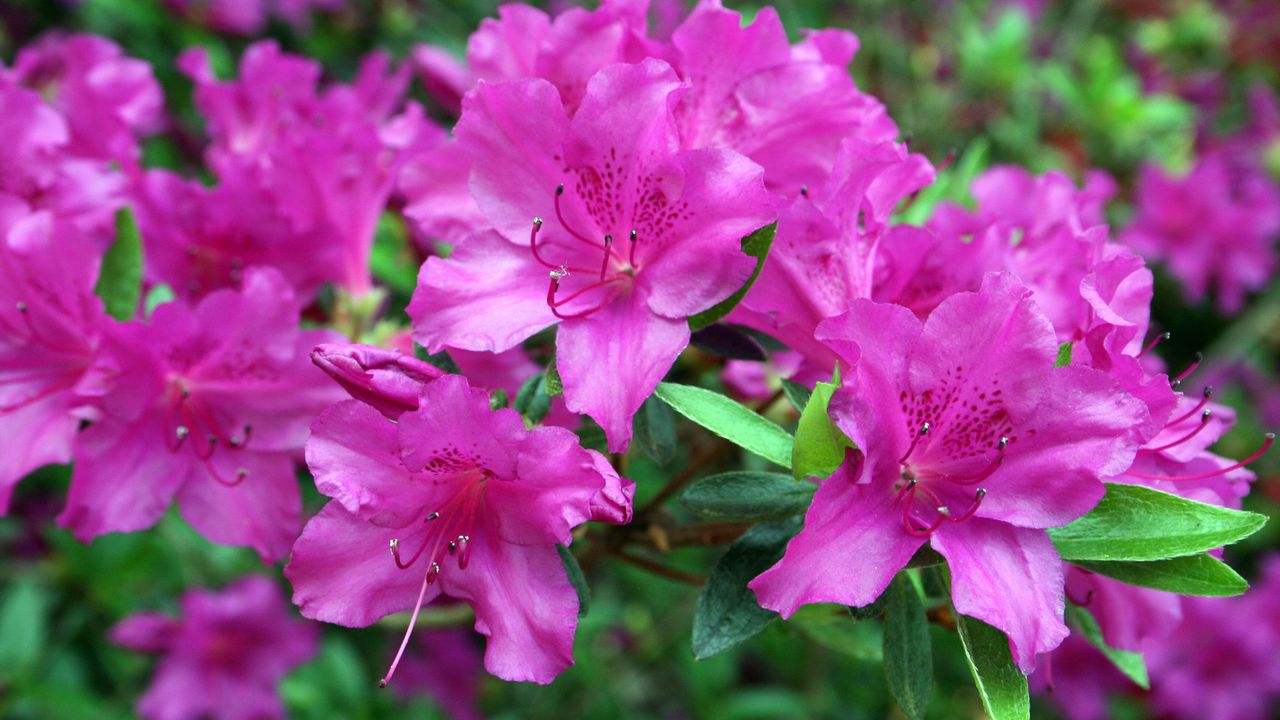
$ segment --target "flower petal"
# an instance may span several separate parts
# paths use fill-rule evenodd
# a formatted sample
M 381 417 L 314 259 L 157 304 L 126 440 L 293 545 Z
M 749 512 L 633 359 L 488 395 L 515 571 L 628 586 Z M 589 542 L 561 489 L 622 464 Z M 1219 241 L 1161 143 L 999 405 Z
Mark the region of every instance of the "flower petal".
M 177 497 L 182 515 L 189 524 L 207 538 L 219 544 L 248 546 L 254 548 L 265 562 L 272 563 L 285 557 L 298 534 L 301 509 L 301 496 L 292 462 L 286 454 L 219 450 L 205 463 L 195 463 L 189 478 L 178 491 Z M 222 482 L 234 482 L 242 470 L 248 474 L 232 488 Z M 215 479 L 214 472 L 222 479 Z

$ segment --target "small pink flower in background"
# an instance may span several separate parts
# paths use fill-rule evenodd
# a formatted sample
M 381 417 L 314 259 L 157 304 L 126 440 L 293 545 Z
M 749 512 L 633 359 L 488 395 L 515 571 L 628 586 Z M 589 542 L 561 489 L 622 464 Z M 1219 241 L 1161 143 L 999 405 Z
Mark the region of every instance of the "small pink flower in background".
M 1110 720 L 1114 717 L 1110 705 L 1110 697 L 1115 694 L 1140 692 L 1139 687 L 1127 678 L 1094 646 L 1079 634 L 1073 633 L 1050 655 L 1045 657 L 1032 675 L 1028 678 L 1031 690 L 1053 704 L 1066 720 Z
M 175 498 L 186 521 L 215 543 L 252 546 L 269 563 L 285 556 L 300 526 L 301 500 L 294 469 L 314 416 L 342 395 L 308 360 L 312 347 L 333 337 L 328 331 L 299 331 L 297 305 L 287 283 L 273 270 L 248 271 L 242 291 L 221 290 L 210 294 L 192 309 L 177 301 L 159 306 L 147 323 L 134 322 L 115 327 L 103 340 L 104 363 L 116 374 L 98 403 L 97 422 L 76 436 L 74 469 L 67 507 L 58 520 L 84 542 L 104 533 L 142 530 L 154 524 Z
M 265 0 L 165 0 L 171 10 L 192 22 L 218 32 L 248 35 L 260 33 L 265 29 L 268 19 L 268 8 Z
M 1189 173 L 1179 178 L 1149 164 L 1141 170 L 1137 183 L 1135 217 L 1120 239 L 1150 260 L 1163 262 L 1182 286 L 1186 298 L 1196 303 L 1213 291 L 1219 311 L 1229 314 L 1240 311 L 1247 292 L 1261 289 L 1273 276 L 1276 264 L 1273 245 L 1280 230 L 1280 189 L 1263 177 L 1235 178 L 1227 156 L 1212 152 L 1201 157 Z
M 306 455 L 320 492 L 334 498 L 302 531 L 285 572 L 294 587 L 294 600 L 306 617 L 347 626 L 365 626 L 390 613 L 414 610 L 441 595 L 469 604 L 476 613 L 476 630 L 488 638 L 484 667 L 502 679 L 547 683 L 572 663 L 572 646 L 579 603 L 554 545 L 570 543 L 572 528 L 592 518 L 625 523 L 630 517 L 632 482 L 620 479 L 601 454 L 581 448 L 572 432 L 556 427 L 527 428 L 514 409 L 491 410 L 487 393 L 471 388 L 461 376 L 447 375 L 423 385 L 419 410 L 404 413 L 394 424 L 372 407 L 356 400 L 337 404 L 316 419 Z M 413 621 L 384 682 L 391 680 L 412 631 Z
M 479 206 L 496 230 L 474 234 L 446 260 L 431 258 L 424 264 L 410 310 L 416 339 L 434 353 L 447 347 L 500 353 L 558 321 L 557 361 L 569 410 L 589 415 L 605 428 L 611 450 L 624 450 L 631 436 L 631 418 L 689 342 L 687 318 L 730 296 L 748 279 L 755 261 L 740 250 L 741 238 L 772 220 L 772 200 L 763 187 L 760 167 L 731 150 L 680 150 L 670 109 L 683 90 L 670 67 L 654 59 L 635 65 L 613 65 L 593 77 L 582 107 L 569 118 L 555 88 L 542 80 L 480 85 L 469 95 L 456 133 L 473 162 L 471 185 Z
M 481 720 L 485 717 L 477 708 L 481 675 L 483 668 L 481 653 L 476 645 L 474 633 L 461 629 L 422 631 L 404 655 L 393 688 L 399 696 L 408 698 L 421 694 L 431 697 L 450 720 Z
M 831 177 L 792 202 L 779 219 L 774 243 L 759 278 L 729 319 L 767 333 L 804 356 L 803 374 L 830 378 L 837 356 L 813 335 L 821 321 L 843 313 L 854 299 L 871 297 L 880 241 L 891 233 L 898 244 L 909 245 L 923 242 L 924 231 L 910 226 L 890 226 L 889 219 L 896 205 L 905 197 L 933 181 L 933 170 L 922 156 L 908 154 L 905 146 L 890 142 L 868 143 L 853 138 L 840 147 Z
M 124 201 L 124 176 L 110 168 L 108 161 L 81 157 L 70 152 L 71 132 L 65 118 L 47 104 L 32 90 L 7 84 L 0 77 L 0 133 L 7 140 L 0 145 L 0 223 L 6 222 L 4 217 L 33 210 L 47 210 L 72 223 L 93 242 L 95 256 L 106 250 L 114 236 L 114 214 Z
M 253 44 L 242 57 L 238 81 L 217 81 L 203 50 L 189 50 L 179 60 L 179 65 L 195 82 L 194 100 L 207 122 L 212 141 L 205 154 L 211 168 L 223 183 L 239 183 L 271 200 L 296 235 L 322 247 L 336 247 L 339 257 L 329 273 L 344 289 L 357 295 L 370 290 L 369 255 L 378 219 L 391 196 L 402 168 L 427 136 L 437 139 L 440 132 L 426 121 L 419 106 L 411 103 L 397 116 L 409 79 L 408 66 L 392 70 L 388 57 L 376 53 L 365 58 L 353 83 L 319 87 L 320 66 L 312 60 L 282 53 L 272 41 Z
M 848 313 L 823 322 L 818 331 L 849 367 L 830 405 L 835 424 L 863 451 L 851 450 L 844 465 L 819 487 L 800 534 L 791 541 L 782 560 L 750 583 L 762 606 L 789 616 L 803 603 L 830 602 L 859 606 L 874 602 L 894 576 L 926 541 L 947 558 L 952 575 L 952 598 L 957 611 L 983 620 L 1008 634 L 1015 663 L 1026 672 L 1034 667 L 1036 655 L 1055 648 L 1065 636 L 1062 562 L 1044 530 L 1071 522 L 1091 509 L 1104 494 L 1103 479 L 1127 469 L 1151 419 L 1145 407 L 1101 372 L 1078 367 L 1053 367 L 1058 346 L 1049 322 L 1032 301 L 1030 291 L 1009 274 L 992 274 L 977 293 L 959 293 L 940 304 L 923 324 L 906 308 L 857 299 Z M 873 565 L 854 560 L 873 555 L 881 559 Z
M 84 34 L 49 34 L 18 53 L 7 79 L 36 91 L 67 120 L 69 131 L 68 152 L 81 157 L 120 163 L 128 169 L 137 169 L 140 158 L 139 138 L 159 132 L 166 123 L 162 90 L 145 61 L 125 56 L 119 46 L 105 38 Z
M 26 474 L 47 463 L 69 463 L 80 422 L 94 416 L 92 408 L 102 376 L 95 359 L 100 333 L 107 320 L 93 288 L 97 278 L 97 253 L 75 229 L 45 210 L 15 219 L 0 211 L 0 436 L 4 437 L 4 451 L 0 453 L 0 515 L 8 512 L 12 489 Z
M 291 612 L 278 587 L 264 576 L 249 576 L 219 592 L 196 590 L 182 596 L 180 617 L 142 612 L 130 616 L 111 629 L 112 642 L 133 650 L 162 656 L 149 689 L 139 700 L 136 711 L 146 720 L 251 720 L 286 717 L 277 692 L 277 684 L 293 668 L 316 654 L 318 627 L 298 620 Z

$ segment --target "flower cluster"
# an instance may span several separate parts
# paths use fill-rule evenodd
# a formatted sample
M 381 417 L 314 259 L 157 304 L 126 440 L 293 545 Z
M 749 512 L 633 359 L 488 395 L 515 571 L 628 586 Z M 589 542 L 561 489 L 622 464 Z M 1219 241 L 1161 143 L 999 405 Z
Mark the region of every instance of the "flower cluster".
M 1196 299 L 1212 288 L 1228 313 L 1273 275 L 1280 192 L 1254 156 L 1276 136 L 1274 103 L 1259 95 L 1256 128 L 1207 152 L 1184 180 L 1143 170 L 1134 220 L 1115 242 L 1104 215 L 1118 183 L 1099 170 L 1082 177 L 997 164 L 975 176 L 965 197 L 928 195 L 943 172 L 906 143 L 880 102 L 857 87 L 848 69 L 860 42 L 847 30 L 809 30 L 794 44 L 771 7 L 751 19 L 706 0 L 669 28 L 649 28 L 647 0 L 611 0 L 556 15 L 508 4 L 470 36 L 464 62 L 424 45 L 403 63 L 372 53 L 349 83 L 325 80 L 320 64 L 266 41 L 247 46 L 234 78 L 219 78 L 206 51 L 189 49 L 178 61 L 206 130 L 200 177 L 142 165 L 139 140 L 171 123 L 149 68 L 96 36 L 50 36 L 22 51 L 0 81 L 0 289 L 0 512 L 23 477 L 46 463 L 74 463 L 60 524 L 81 541 L 153 527 L 175 501 L 184 521 L 212 543 L 252 548 L 264 563 L 280 563 L 304 618 L 355 628 L 407 613 L 407 629 L 381 685 L 401 673 L 471 714 L 474 674 L 439 683 L 441 655 L 478 665 L 467 636 L 431 634 L 422 652 L 408 649 L 423 609 L 460 608 L 485 640 L 483 668 L 504 680 L 549 683 L 572 664 L 584 582 L 576 558 L 628 557 L 636 536 L 665 552 L 673 541 L 654 509 L 718 456 L 698 457 L 640 510 L 626 460 L 654 432 L 647 408 L 661 402 L 778 465 L 790 463 L 789 493 L 812 496 L 772 555 L 737 586 L 748 604 L 790 618 L 805 604 L 880 608 L 899 573 L 930 566 L 950 597 L 947 616 L 996 628 L 1022 675 L 1077 651 L 1069 612 L 1087 612 L 1109 650 L 1150 653 L 1154 707 L 1176 715 L 1190 705 L 1183 674 L 1211 675 L 1205 653 L 1186 646 L 1178 628 L 1220 618 L 1222 605 L 1128 578 L 1115 562 L 1193 558 L 1216 564 L 1212 550 L 1247 533 L 1149 558 L 1074 555 L 1056 534 L 1124 497 L 1156 497 L 1185 514 L 1238 511 L 1272 435 L 1240 462 L 1210 450 L 1237 419 L 1208 389 L 1189 389 L 1196 364 L 1169 371 L 1153 350 L 1165 336 L 1152 332 L 1153 260 L 1163 260 Z M 285 620 L 271 583 L 257 577 L 217 594 L 188 594 L 181 620 L 138 614 L 113 631 L 118 644 L 166 656 L 138 710 L 148 718 L 280 716 L 272 684 L 313 652 L 312 630 Z M 725 384 L 755 397 L 805 396 L 795 436 L 730 399 L 710 393 L 721 420 L 668 396 L 689 346 L 714 344 L 745 348 L 723 367 Z M 400 297 L 406 320 L 384 311 L 394 288 L 373 273 L 378 224 L 387 216 L 403 219 L 421 270 Z M 269 12 L 291 16 L 335 2 L 183 2 L 169 4 L 225 30 L 255 33 Z M 440 126 L 409 94 L 414 79 L 456 123 Z M 303 464 L 326 503 L 308 517 L 298 479 Z M 816 426 L 834 460 L 824 468 L 802 461 Z M 1275 605 L 1268 590 L 1231 611 L 1260 617 Z M 780 452 L 749 437 L 756 428 L 783 438 Z M 1226 707 L 1234 686 L 1226 679 L 1207 691 Z M 768 399 L 761 407 L 788 424 L 796 415 Z

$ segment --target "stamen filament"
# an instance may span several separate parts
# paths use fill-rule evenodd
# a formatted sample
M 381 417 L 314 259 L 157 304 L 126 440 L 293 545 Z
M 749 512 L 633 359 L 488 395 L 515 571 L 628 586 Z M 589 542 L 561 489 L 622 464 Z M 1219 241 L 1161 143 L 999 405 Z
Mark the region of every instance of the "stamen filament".
M 1179 424 L 1193 416 L 1205 406 L 1213 394 L 1213 387 L 1210 385 L 1205 387 L 1200 402 L 1193 408 L 1178 418 L 1167 423 L 1165 427 L 1170 427 Z
M 1263 445 L 1246 458 L 1228 467 L 1196 475 L 1184 476 L 1165 476 L 1129 471 L 1126 475 L 1143 479 L 1183 482 L 1203 480 L 1221 476 L 1247 466 L 1265 454 L 1275 440 L 1275 433 L 1266 433 Z
M 1168 340 L 1171 336 L 1171 332 L 1165 332 L 1158 335 L 1141 351 L 1136 356 L 1140 358 L 1155 348 L 1160 342 Z
M 1201 416 L 1201 420 L 1194 429 L 1179 439 L 1170 442 L 1162 446 L 1154 448 L 1141 448 L 1145 452 L 1161 452 L 1173 448 L 1190 440 L 1202 431 L 1208 424 L 1212 414 L 1212 410 L 1204 410 Z

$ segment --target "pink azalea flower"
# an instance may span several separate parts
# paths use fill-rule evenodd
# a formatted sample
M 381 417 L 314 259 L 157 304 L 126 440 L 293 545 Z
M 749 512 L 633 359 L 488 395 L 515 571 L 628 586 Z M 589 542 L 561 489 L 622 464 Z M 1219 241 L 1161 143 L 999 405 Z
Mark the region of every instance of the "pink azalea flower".
M 84 34 L 63 35 L 54 33 L 44 37 L 19 52 L 11 72 L 11 79 L 36 91 L 65 117 L 69 128 L 68 151 L 81 157 L 120 163 L 131 169 L 137 168 L 140 153 L 138 138 L 159 132 L 166 122 L 162 91 L 147 62 L 125 56 L 119 46 L 106 38 Z
M 1152 682 L 1149 705 L 1154 714 L 1178 720 L 1250 720 L 1269 716 L 1280 696 L 1280 658 L 1274 650 L 1280 638 L 1280 559 L 1271 554 L 1263 563 L 1261 576 L 1246 595 L 1230 598 L 1185 598 L 1183 606 L 1184 619 L 1178 629 L 1160 641 L 1147 643 L 1145 653 Z
M 859 44 L 854 34 L 836 29 L 811 32 L 801 44 L 792 47 L 775 9 L 765 6 L 745 27 L 740 13 L 724 9 L 718 0 L 703 0 L 672 34 L 670 63 L 691 87 L 675 111 L 685 147 L 730 147 L 764 166 L 768 188 L 788 197 L 796 197 L 805 185 L 818 184 L 831 172 L 839 148 L 851 136 L 865 143 L 893 141 L 898 130 L 878 100 L 857 90 L 848 67 Z
M 167 170 L 151 170 L 141 175 L 134 189 L 134 206 L 146 252 L 146 270 L 149 282 L 168 284 L 178 297 L 194 302 L 216 290 L 239 287 L 248 267 L 272 267 L 284 274 L 302 301 L 309 302 L 324 283 L 342 281 L 342 248 L 323 227 L 297 228 L 275 199 L 263 193 L 244 172 L 225 178 L 215 187 L 184 179 Z
M 93 290 L 97 274 L 97 256 L 82 235 L 46 211 L 18 218 L 8 228 L 0 218 L 0 350 L 0 433 L 5 439 L 5 451 L 0 454 L 0 514 L 7 514 L 12 490 L 26 474 L 45 464 L 70 462 L 72 446 L 81 421 L 92 416 L 90 408 L 100 376 L 94 361 L 101 327 L 105 321 L 101 304 Z
M 505 391 L 510 399 L 514 399 L 524 382 L 533 376 L 544 372 L 544 368 L 536 363 L 522 347 L 514 347 L 504 352 L 498 353 L 452 350 L 450 355 L 471 385 L 493 391 L 498 389 Z M 541 424 L 564 427 L 572 430 L 579 426 L 580 417 L 567 409 L 563 396 L 552 398 L 547 415 L 541 420 Z
M 114 214 L 123 202 L 123 176 L 112 170 L 106 161 L 80 157 L 70 152 L 71 132 L 64 117 L 43 102 L 33 90 L 9 85 L 0 77 L 0 131 L 7 140 L 0 147 L 0 201 L 6 213 L 31 210 L 49 210 L 72 223 L 92 241 L 99 252 L 104 251 L 114 236 Z
M 473 159 L 472 190 L 494 230 L 473 235 L 446 260 L 431 257 L 423 266 L 410 311 L 416 339 L 434 353 L 446 347 L 501 352 L 558 321 L 557 360 L 569 410 L 591 416 L 605 429 L 611 450 L 624 450 L 631 435 L 631 418 L 689 341 L 687 318 L 731 295 L 749 276 L 755 261 L 740 251 L 740 239 L 771 220 L 772 204 L 756 164 L 729 150 L 680 150 L 670 109 L 683 88 L 668 65 L 653 59 L 638 64 L 609 66 L 593 78 L 582 106 L 569 118 L 554 86 L 540 80 L 479 86 L 467 98 L 456 134 Z
M 321 331 L 298 331 L 298 307 L 287 283 L 274 270 L 248 271 L 242 292 L 223 290 L 212 293 L 192 309 L 177 301 L 157 307 L 149 323 L 128 323 L 106 336 L 104 350 L 118 376 L 100 401 L 101 419 L 76 437 L 74 469 L 67 507 L 58 520 L 83 542 L 111 531 L 136 531 L 152 526 L 175 498 L 185 519 L 198 531 L 216 543 L 252 546 L 266 562 L 286 555 L 300 526 L 301 499 L 294 473 L 294 459 L 303 447 L 311 420 L 341 394 L 307 359 L 311 348 L 332 335 Z
M 194 101 L 206 118 L 213 142 L 206 152 L 210 167 L 223 182 L 243 183 L 270 198 L 299 235 L 324 239 L 316 245 L 338 247 L 341 258 L 334 271 L 345 289 L 358 295 L 371 289 L 368 257 L 377 223 L 411 149 L 419 146 L 421 133 L 438 134 L 424 119 L 420 107 L 412 105 L 398 116 L 391 116 L 400 104 L 409 78 L 407 66 L 390 73 L 388 57 L 377 53 L 365 59 L 353 84 L 318 88 L 320 66 L 311 60 L 283 54 L 273 42 L 261 42 L 250 47 L 242 57 L 239 80 L 218 82 L 202 49 L 189 51 L 179 58 L 180 67 L 195 81 Z
M 908 154 L 905 146 L 890 142 L 868 143 L 853 138 L 841 145 L 832 174 L 826 181 L 796 200 L 781 214 L 774 243 L 761 275 L 729 319 L 771 335 L 805 357 L 807 374 L 829 378 L 837 356 L 813 335 L 821 321 L 843 313 L 853 299 L 871 297 L 879 245 L 884 237 L 894 235 L 892 242 L 907 245 L 922 243 L 923 230 L 908 226 L 890 226 L 889 220 L 895 206 L 905 197 L 933 181 L 933 171 L 923 156 Z
M 318 628 L 293 616 L 274 582 L 262 576 L 249 576 L 220 592 L 191 591 L 182 596 L 180 617 L 148 612 L 133 614 L 111 629 L 112 642 L 132 650 L 162 655 L 152 684 L 137 704 L 137 712 L 146 720 L 244 720 L 286 717 L 277 692 L 277 684 L 294 667 L 310 659 L 316 652 Z
M 1145 407 L 1100 371 L 1076 367 L 1054 368 L 1057 345 L 1051 325 L 1030 299 L 1030 291 L 1007 274 L 994 274 L 977 293 L 960 293 L 940 304 L 923 324 L 906 308 L 858 299 L 846 314 L 824 322 L 818 331 L 851 367 L 830 406 L 835 423 L 861 450 L 851 450 L 844 466 L 819 487 L 801 533 L 790 542 L 782 560 L 750 583 L 762 605 L 788 616 L 805 603 L 830 602 L 859 606 L 870 604 L 926 541 L 949 560 L 955 609 L 999 628 L 1009 636 L 1014 660 L 1025 672 L 1033 669 L 1036 655 L 1055 648 L 1065 636 L 1062 562 L 1044 529 L 1066 524 L 1090 510 L 1104 492 L 1102 480 L 1127 469 L 1141 440 L 1138 429 L 1151 423 Z
M 1154 166 L 1143 167 L 1138 179 L 1135 217 L 1120 239 L 1151 260 L 1163 261 L 1180 283 L 1188 300 L 1198 302 L 1213 288 L 1219 310 L 1230 315 L 1242 308 L 1246 292 L 1263 288 L 1275 272 L 1275 255 L 1272 247 L 1280 228 L 1280 191 L 1264 177 L 1236 177 L 1225 155 L 1211 152 L 1203 156 L 1185 177 L 1172 177 Z
M 1111 695 L 1138 691 L 1138 687 L 1124 676 L 1097 648 L 1079 634 L 1073 633 L 1052 654 L 1044 659 L 1029 680 L 1031 691 L 1052 702 L 1067 720 L 1111 720 L 1113 716 L 1108 700 Z
M 570 664 L 579 603 L 554 545 L 570 543 L 572 528 L 596 516 L 597 497 L 624 484 L 601 454 L 581 448 L 572 432 L 557 427 L 528 428 L 512 409 L 490 410 L 488 393 L 471 388 L 461 376 L 448 375 L 423 385 L 419 408 L 391 422 L 372 407 L 354 400 L 334 405 L 315 421 L 306 456 L 321 492 L 335 499 L 305 526 L 285 573 L 294 585 L 294 600 L 306 617 L 347 626 L 365 626 L 390 613 L 414 610 L 409 631 L 383 683 L 389 681 L 406 646 L 420 605 L 442 595 L 469 604 L 476 613 L 476 630 L 488 638 L 484 667 L 502 679 L 547 683 Z M 629 519 L 630 494 L 623 498 Z

